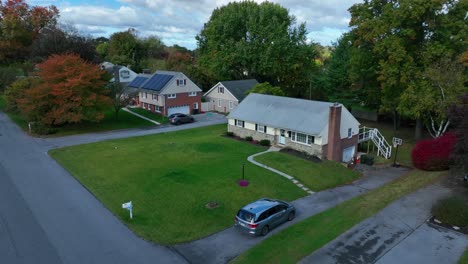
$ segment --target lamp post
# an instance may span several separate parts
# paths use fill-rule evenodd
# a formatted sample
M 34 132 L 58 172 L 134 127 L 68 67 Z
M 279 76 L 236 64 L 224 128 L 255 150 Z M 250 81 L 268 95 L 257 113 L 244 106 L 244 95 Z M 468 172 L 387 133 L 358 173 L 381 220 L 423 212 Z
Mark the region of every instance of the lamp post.
M 245 176 L 245 161 L 242 166 L 242 179 L 244 180 L 245 179 L 244 174 Z

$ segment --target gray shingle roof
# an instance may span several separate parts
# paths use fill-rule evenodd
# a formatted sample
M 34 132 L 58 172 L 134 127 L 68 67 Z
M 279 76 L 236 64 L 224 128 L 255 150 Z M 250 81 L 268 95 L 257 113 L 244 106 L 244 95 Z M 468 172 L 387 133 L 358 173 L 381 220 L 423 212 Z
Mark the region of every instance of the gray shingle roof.
M 228 118 L 237 119 L 260 124 L 272 127 L 295 131 L 313 135 L 318 135 L 325 127 L 328 123 L 329 113 L 329 108 L 334 103 L 293 98 L 259 94 L 251 93 L 229 114 Z
M 226 81 L 222 81 L 221 84 L 227 89 L 240 101 L 241 101 L 246 97 L 245 93 L 249 90 L 253 88 L 259 82 L 255 79 L 247 79 L 249 80 L 244 80 Z

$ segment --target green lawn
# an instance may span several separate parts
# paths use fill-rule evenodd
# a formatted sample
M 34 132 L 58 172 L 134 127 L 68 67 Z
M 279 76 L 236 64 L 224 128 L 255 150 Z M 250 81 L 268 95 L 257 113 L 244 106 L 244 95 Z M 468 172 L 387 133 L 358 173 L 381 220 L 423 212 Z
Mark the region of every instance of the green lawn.
M 306 219 L 276 234 L 269 237 L 264 241 L 233 260 L 234 263 L 296 263 L 300 260 L 334 239 L 357 224 L 380 211 L 395 200 L 420 188 L 428 185 L 438 180 L 446 174 L 446 172 L 428 172 L 415 170 L 381 187 L 342 203 L 323 212 Z
M 403 138 L 403 144 L 398 147 L 397 162 L 403 165 L 407 166 L 412 167 L 411 152 L 414 145 L 416 143 L 414 139 L 414 128 L 402 127 L 395 131 L 393 128 L 393 124 L 389 123 L 367 121 L 359 120 L 362 126 L 370 127 L 374 128 L 378 128 L 387 141 L 392 147 L 392 155 L 391 159 L 386 159 L 381 156 L 376 157 L 375 162 L 378 164 L 384 164 L 393 163 L 396 152 L 392 145 L 392 141 L 393 137 Z M 430 137 L 427 133 L 427 131 L 423 129 L 423 137 Z M 372 143 L 369 144 L 369 150 L 372 151 L 373 147 Z M 374 147 L 375 150 L 373 155 L 375 156 L 377 151 L 377 147 Z M 363 148 L 367 150 L 366 146 Z
M 286 153 L 276 152 L 270 152 L 253 158 L 257 161 L 294 177 L 307 187 L 313 191 L 319 191 L 348 183 L 358 178 L 359 174 L 356 172 L 346 168 L 339 163 L 325 160 L 319 163 L 312 162 Z
M 468 264 L 468 249 L 466 249 L 463 254 L 460 258 L 458 262 L 458 264 Z
M 248 156 L 265 150 L 266 148 L 224 137 L 226 125 L 213 126 L 148 136 L 108 141 L 65 148 L 49 151 L 51 155 L 93 193 L 116 215 L 139 235 L 146 239 L 165 244 L 178 243 L 197 239 L 222 230 L 232 225 L 235 214 L 240 207 L 258 198 L 269 197 L 292 201 L 307 194 L 285 178 L 246 162 Z M 130 200 L 134 202 L 134 219 L 130 220 L 127 212 L 121 208 L 121 204 Z M 245 165 L 245 174 L 250 183 L 249 187 L 239 187 L 237 181 L 241 178 L 243 162 Z M 214 209 L 208 209 L 204 206 L 211 201 L 216 201 L 221 205 Z
M 167 117 L 157 114 L 142 108 L 127 108 L 131 111 L 141 115 L 157 122 L 162 123 L 160 124 L 168 123 L 169 121 Z
M 92 122 L 83 122 L 79 124 L 75 124 L 67 125 L 60 127 L 56 128 L 56 133 L 47 136 L 55 137 L 62 136 L 87 133 L 94 132 L 99 132 L 113 130 L 133 128 L 143 127 L 154 126 L 154 124 L 122 110 L 119 112 L 118 119 L 115 118 L 115 113 L 113 109 L 109 109 L 109 110 L 105 112 L 105 117 L 102 121 L 98 123 Z M 9 117 L 13 121 L 24 130 L 27 131 L 28 129 L 28 123 L 23 119 L 21 115 L 13 113 L 6 112 Z M 3 95 L 0 95 L 0 111 L 5 111 L 5 100 Z

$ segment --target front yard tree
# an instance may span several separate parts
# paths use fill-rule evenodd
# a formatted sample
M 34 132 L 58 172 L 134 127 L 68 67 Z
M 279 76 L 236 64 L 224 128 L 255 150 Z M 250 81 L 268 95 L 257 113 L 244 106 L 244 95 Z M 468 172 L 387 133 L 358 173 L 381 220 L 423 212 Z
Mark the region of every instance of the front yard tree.
M 120 84 L 118 67 L 114 65 L 114 82 L 111 83 L 107 86 L 109 90 L 109 97 L 111 98 L 116 120 L 118 120 L 118 115 L 121 109 L 126 106 L 131 102 L 132 98 L 135 94 L 129 94 L 127 93 L 127 89 L 124 85 Z
M 310 73 L 314 67 L 314 60 L 317 54 L 313 44 L 307 44 L 307 32 L 304 24 L 296 25 L 296 18 L 288 14 L 288 10 L 277 4 L 266 2 L 259 4 L 252 1 L 244 1 L 240 2 L 232 2 L 227 5 L 214 10 L 209 20 L 197 36 L 199 61 L 200 65 L 212 76 L 218 80 L 241 79 L 254 78 L 262 82 L 269 81 L 272 85 L 282 87 L 289 96 L 300 96 L 304 95 L 303 87 L 308 87 Z
M 422 110 L 426 83 L 425 74 L 434 61 L 438 61 L 444 57 L 454 60 L 463 52 L 466 47 L 465 37 L 467 33 L 465 18 L 468 3 L 464 1 L 446 0 L 428 1 L 422 0 L 401 0 L 391 1 L 369 0 L 362 3 L 353 5 L 350 9 L 352 33 L 356 38 L 354 42 L 356 47 L 362 44 L 368 45 L 374 56 L 379 59 L 376 71 L 381 88 L 382 96 L 382 109 L 394 112 L 396 117 L 398 112 L 402 112 L 417 120 L 430 120 L 429 112 Z M 408 92 L 416 95 L 411 97 L 411 101 L 401 99 L 403 95 Z
M 50 57 L 45 61 L 38 65 L 39 70 L 38 74 L 40 83 L 34 85 L 29 89 L 25 91 L 25 96 L 18 100 L 19 108 L 28 121 L 34 121 L 47 126 L 56 126 L 84 121 L 89 121 L 98 122 L 104 118 L 104 112 L 111 104 L 111 99 L 107 96 L 108 92 L 105 87 L 106 82 L 104 78 L 105 73 L 96 65 L 88 63 L 75 54 L 67 54 L 63 55 L 54 55 Z
M 24 59 L 28 56 L 29 48 L 33 42 L 40 34 L 43 29 L 49 27 L 56 25 L 59 12 L 55 6 L 44 7 L 38 6 L 31 7 L 23 0 L 8 0 L 4 1 L 0 1 L 0 62 L 5 63 L 20 61 Z

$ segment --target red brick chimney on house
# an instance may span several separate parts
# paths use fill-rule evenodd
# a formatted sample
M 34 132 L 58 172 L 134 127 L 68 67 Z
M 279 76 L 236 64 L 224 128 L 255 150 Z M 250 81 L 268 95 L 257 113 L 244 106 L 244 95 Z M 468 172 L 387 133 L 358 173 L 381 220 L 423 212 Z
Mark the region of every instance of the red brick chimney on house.
M 342 108 L 339 103 L 335 103 L 330 107 L 329 114 L 328 140 L 327 153 L 327 159 L 330 160 L 341 162 L 342 158 L 342 150 L 340 132 L 341 116 Z

